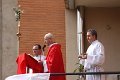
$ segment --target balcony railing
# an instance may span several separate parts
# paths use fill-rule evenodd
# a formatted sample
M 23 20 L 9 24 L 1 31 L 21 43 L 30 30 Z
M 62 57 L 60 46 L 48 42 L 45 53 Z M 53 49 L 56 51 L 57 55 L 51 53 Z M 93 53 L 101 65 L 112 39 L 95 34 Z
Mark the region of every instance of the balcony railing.
M 78 76 L 76 77 L 72 79 L 72 78 L 66 80 L 85 80 L 85 76 L 88 75 L 105 75 L 105 80 L 120 80 L 120 72 L 119 71 L 117 72 L 87 72 L 73 73 L 41 73 L 27 74 L 23 74 L 10 76 L 5 79 L 6 80 L 29 80 L 27 79 L 32 80 L 38 80 L 38 76 L 39 78 L 43 78 L 44 75 L 44 78 L 46 74 L 47 80 L 49 80 L 49 76 L 71 76 L 69 77 L 74 76 Z M 115 78 L 112 77 L 115 76 Z M 34 78 L 36 79 L 33 79 Z
M 65 76 L 70 75 L 72 76 L 73 75 L 79 75 L 77 76 L 85 75 L 83 76 L 88 75 L 105 75 L 105 80 L 120 80 L 120 72 L 119 71 L 117 72 L 87 72 L 73 73 L 50 73 L 50 76 L 54 76 L 67 75 Z M 114 78 L 113 77 L 113 76 L 117 76 Z M 81 79 L 77 79 L 77 80 L 81 80 Z M 82 79 L 82 80 L 86 80 L 84 79 Z M 112 78 L 114 79 L 110 79 L 111 78 Z M 109 77 L 108 78 L 108 76 L 109 76 Z M 110 78 L 110 76 L 111 76 L 111 77 Z

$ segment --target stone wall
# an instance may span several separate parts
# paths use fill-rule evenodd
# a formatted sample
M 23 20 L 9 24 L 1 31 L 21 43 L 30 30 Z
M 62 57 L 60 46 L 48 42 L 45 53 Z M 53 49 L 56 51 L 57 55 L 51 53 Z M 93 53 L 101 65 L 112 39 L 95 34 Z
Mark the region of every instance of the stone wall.
M 0 53 L 1 51 L 0 55 L 1 55 L 0 57 L 2 58 L 2 62 L 0 59 L 0 61 L 2 64 L 0 64 L 1 65 L 2 65 L 2 70 L 0 67 L 0 72 L 2 77 L 1 78 L 3 79 L 0 79 L 1 80 L 3 80 L 7 77 L 11 75 L 17 74 L 16 73 L 16 62 L 15 62 L 18 52 L 17 36 L 16 36 L 18 25 L 17 27 L 17 23 L 15 19 L 15 15 L 13 9 L 13 8 L 17 6 L 17 0 L 2 0 L 2 14 L 0 16 L 2 16 L 2 20 L 0 17 L 0 21 L 2 21 L 0 28 L 1 32 L 0 30 L 1 33 L 0 36 L 1 37 L 0 40 L 1 38 L 0 43 L 1 44 L 0 47 Z M 2 52 L 1 50 L 1 45 L 2 47 Z M 2 38 L 1 36 L 2 33 Z M 1 10 L 0 12 L 1 14 Z

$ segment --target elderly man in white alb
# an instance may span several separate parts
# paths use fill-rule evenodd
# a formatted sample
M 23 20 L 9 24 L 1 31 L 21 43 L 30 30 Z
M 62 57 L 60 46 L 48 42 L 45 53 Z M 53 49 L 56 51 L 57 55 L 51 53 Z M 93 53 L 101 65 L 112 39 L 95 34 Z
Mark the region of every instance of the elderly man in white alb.
M 97 39 L 97 32 L 93 29 L 89 29 L 87 32 L 87 39 L 90 44 L 90 45 L 87 50 L 86 54 L 82 55 L 79 55 L 79 58 L 84 59 L 85 59 L 84 66 L 84 70 L 87 72 L 102 72 L 103 70 L 102 65 L 104 62 L 105 55 L 104 54 L 104 47 L 101 42 L 100 43 Z M 105 79 L 103 75 L 86 75 L 86 80 L 104 80 Z

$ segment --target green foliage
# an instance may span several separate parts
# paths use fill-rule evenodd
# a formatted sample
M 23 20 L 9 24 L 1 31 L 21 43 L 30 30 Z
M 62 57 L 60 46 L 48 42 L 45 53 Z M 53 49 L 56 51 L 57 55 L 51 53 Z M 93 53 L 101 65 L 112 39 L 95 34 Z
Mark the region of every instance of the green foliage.
M 75 64 L 79 66 L 74 70 L 74 73 L 78 71 L 79 72 L 83 72 L 84 70 L 84 66 L 82 64 L 78 63 Z
M 23 10 L 20 9 L 20 4 L 17 8 L 13 8 L 13 9 L 15 13 L 16 19 L 16 21 L 20 21 L 20 17 L 22 12 L 23 14 Z

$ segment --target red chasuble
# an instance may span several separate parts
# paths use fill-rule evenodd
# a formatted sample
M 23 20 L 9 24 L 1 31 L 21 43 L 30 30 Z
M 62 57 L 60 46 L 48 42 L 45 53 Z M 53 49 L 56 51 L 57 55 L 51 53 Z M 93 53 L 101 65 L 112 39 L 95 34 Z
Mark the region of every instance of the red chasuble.
M 48 51 L 46 59 L 47 64 L 48 68 L 48 72 L 51 73 L 65 73 L 63 60 L 62 56 L 61 47 L 61 45 L 56 43 L 51 46 L 50 47 L 48 50 Z M 51 75 L 50 80 L 65 80 L 65 76 L 63 75 L 61 76 L 52 76 Z
M 29 55 L 25 54 L 27 53 L 23 53 L 19 55 L 16 61 L 18 65 L 17 74 L 26 74 L 27 72 L 26 71 L 26 67 L 28 67 L 32 69 L 33 71 L 33 73 L 43 73 L 43 68 L 42 64 L 39 64 L 38 61 L 33 58 Z

